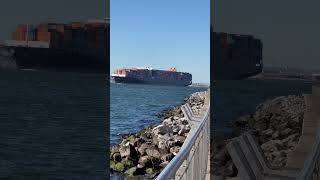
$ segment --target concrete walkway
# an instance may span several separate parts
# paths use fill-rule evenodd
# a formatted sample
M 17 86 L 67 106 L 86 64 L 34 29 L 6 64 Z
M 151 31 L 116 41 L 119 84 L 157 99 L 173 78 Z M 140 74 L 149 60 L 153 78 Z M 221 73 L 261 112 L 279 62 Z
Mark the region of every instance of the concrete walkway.
M 259 145 L 256 144 L 254 140 L 249 133 L 236 138 L 227 146 L 229 152 L 235 164 L 241 173 L 235 178 L 232 180 L 245 179 L 253 179 L 251 180 L 260 179 L 273 180 L 294 179 L 299 178 L 304 180 L 316 175 L 313 170 L 320 171 L 317 167 L 317 162 L 320 158 L 320 142 L 318 133 L 320 129 L 320 86 L 312 86 L 312 94 L 304 95 L 306 106 L 302 127 L 302 132 L 298 143 L 295 149 L 288 154 L 287 167 L 278 169 L 270 168 L 266 163 Z M 216 178 L 219 180 L 219 177 Z
M 298 171 L 302 170 L 308 157 L 308 155 L 313 154 L 314 150 L 314 143 L 316 142 L 317 134 L 320 128 L 320 86 L 312 86 L 312 94 L 304 95 L 306 106 L 306 111 L 304 115 L 302 131 L 300 139 L 296 147 L 293 151 L 288 154 L 287 167 L 292 168 L 297 168 Z M 208 164 L 207 168 L 208 168 L 205 180 L 210 180 L 210 154 L 208 160 Z M 211 176 L 211 179 L 215 180 L 219 180 L 222 178 L 218 176 Z M 241 179 L 240 176 L 232 179 L 235 180 Z M 270 179 L 267 176 L 266 179 Z M 275 178 L 270 178 L 273 179 Z
M 312 94 L 305 95 L 306 109 L 306 113 L 305 111 L 303 122 L 302 133 L 299 141 L 296 147 L 292 152 L 288 154 L 287 167 L 297 168 L 302 169 L 304 165 L 306 158 L 311 151 L 314 143 L 316 141 L 317 133 L 320 128 L 320 98 L 317 94 L 318 89 L 314 88 Z

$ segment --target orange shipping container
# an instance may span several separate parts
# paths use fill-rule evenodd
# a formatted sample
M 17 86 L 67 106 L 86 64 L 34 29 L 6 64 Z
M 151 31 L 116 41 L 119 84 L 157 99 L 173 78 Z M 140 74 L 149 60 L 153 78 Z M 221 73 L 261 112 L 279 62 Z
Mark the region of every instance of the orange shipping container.
M 37 36 L 42 38 L 47 37 L 51 36 L 50 35 L 50 32 L 37 32 Z
M 65 29 L 65 25 L 64 24 L 61 24 L 57 25 L 57 26 L 56 30 L 61 33 L 64 33 Z
M 75 22 L 71 23 L 71 25 L 72 29 L 75 29 L 83 27 L 83 23 L 81 22 Z
M 38 29 L 37 27 L 38 32 L 48 32 L 49 31 L 48 27 L 39 26 Z
M 18 40 L 21 41 L 26 40 L 26 32 L 17 32 Z
M 14 40 L 20 40 L 21 39 L 20 34 L 19 34 L 16 32 L 14 32 L 14 37 L 15 35 Z
M 50 42 L 51 34 L 50 32 L 38 32 L 37 35 L 37 40 L 40 41 Z

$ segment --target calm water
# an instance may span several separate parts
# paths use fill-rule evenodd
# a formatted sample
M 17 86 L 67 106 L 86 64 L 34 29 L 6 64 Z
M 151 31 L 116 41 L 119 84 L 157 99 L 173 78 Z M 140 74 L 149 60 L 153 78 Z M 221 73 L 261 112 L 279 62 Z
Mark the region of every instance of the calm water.
M 211 132 L 230 132 L 230 128 L 228 128 L 229 122 L 234 121 L 238 117 L 247 113 L 254 112 L 256 106 L 260 103 L 265 101 L 265 100 L 274 98 L 279 96 L 296 95 L 301 95 L 304 93 L 311 93 L 312 84 L 308 82 L 299 81 L 277 80 L 272 81 L 272 80 L 257 81 L 255 80 L 250 80 L 246 81 L 225 81 L 217 82 L 213 84 L 213 103 L 212 101 L 214 114 L 213 119 L 215 122 L 211 124 Z
M 107 103 L 106 99 L 108 94 L 105 82 L 105 76 L 92 74 L 58 73 L 25 71 L 16 73 L 0 72 L 0 179 L 72 179 L 107 179 L 106 164 L 106 157 L 105 153 L 108 146 L 107 136 L 107 122 L 106 113 Z

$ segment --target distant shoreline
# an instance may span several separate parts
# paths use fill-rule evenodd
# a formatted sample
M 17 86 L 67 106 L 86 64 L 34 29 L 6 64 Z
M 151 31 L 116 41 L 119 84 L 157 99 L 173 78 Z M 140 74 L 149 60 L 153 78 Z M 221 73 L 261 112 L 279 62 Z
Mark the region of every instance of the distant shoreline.
M 314 79 L 298 78 L 284 77 L 280 75 L 268 76 L 268 75 L 266 76 L 262 75 L 258 75 L 256 76 L 248 77 L 247 80 L 281 80 L 296 81 L 313 82 L 319 82 L 320 84 L 320 81 Z

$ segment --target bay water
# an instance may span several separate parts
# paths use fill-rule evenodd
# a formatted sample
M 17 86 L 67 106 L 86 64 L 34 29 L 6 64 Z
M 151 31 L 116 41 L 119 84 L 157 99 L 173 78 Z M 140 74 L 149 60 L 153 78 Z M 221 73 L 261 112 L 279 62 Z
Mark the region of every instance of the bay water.
M 211 135 L 218 134 L 228 134 L 231 132 L 230 123 L 234 121 L 242 115 L 246 115 L 255 111 L 257 105 L 266 101 L 266 100 L 275 98 L 280 96 L 297 95 L 301 95 L 311 93 L 313 83 L 309 82 L 292 80 L 240 80 L 238 81 L 218 81 L 213 83 L 212 88 L 213 96 L 211 100 L 212 102 L 213 117 L 211 125 Z
M 22 179 L 26 180 L 45 179 L 59 179 L 63 180 L 68 179 L 80 180 L 87 179 L 108 179 L 107 175 L 106 154 L 108 146 L 107 133 L 107 99 L 109 94 L 106 84 L 106 75 L 94 74 L 68 73 L 60 72 L 24 71 L 19 72 L 0 72 L 0 179 Z

